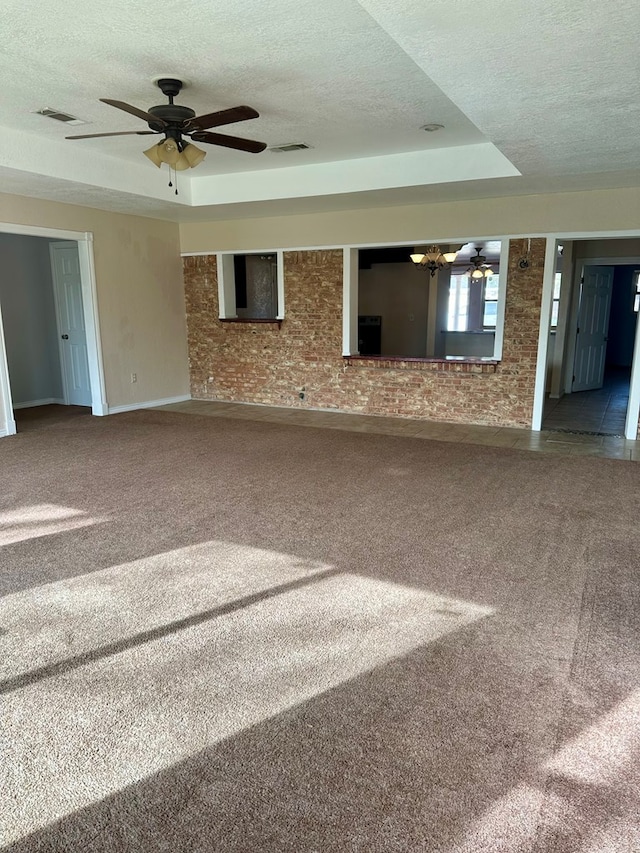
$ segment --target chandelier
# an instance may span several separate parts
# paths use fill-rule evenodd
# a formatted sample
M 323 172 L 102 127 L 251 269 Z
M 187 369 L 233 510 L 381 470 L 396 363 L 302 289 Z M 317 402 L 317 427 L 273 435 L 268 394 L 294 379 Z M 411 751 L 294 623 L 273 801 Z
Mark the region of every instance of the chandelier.
M 454 262 L 458 254 L 458 250 L 449 251 L 449 250 L 442 252 L 439 246 L 433 245 L 426 248 L 425 253 L 415 253 L 410 255 L 411 261 L 420 269 L 428 270 L 432 278 L 438 270 Z

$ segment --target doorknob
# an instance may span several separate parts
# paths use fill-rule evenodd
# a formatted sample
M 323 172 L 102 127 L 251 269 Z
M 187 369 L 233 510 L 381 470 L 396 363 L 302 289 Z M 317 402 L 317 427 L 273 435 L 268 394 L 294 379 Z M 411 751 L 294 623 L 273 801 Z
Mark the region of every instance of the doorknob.
M 68 334 L 62 334 L 61 337 L 64 340 L 68 340 L 69 337 Z

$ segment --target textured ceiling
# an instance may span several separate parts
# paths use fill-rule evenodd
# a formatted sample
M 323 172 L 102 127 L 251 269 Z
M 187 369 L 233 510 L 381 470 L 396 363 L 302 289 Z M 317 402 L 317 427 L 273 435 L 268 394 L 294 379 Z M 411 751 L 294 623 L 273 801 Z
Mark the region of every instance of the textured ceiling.
M 378 197 L 383 203 L 508 193 L 640 183 L 640 102 L 637 98 L 640 62 L 635 42 L 640 15 L 637 1 L 549 0 L 521 5 L 498 0 L 324 0 L 282 0 L 268 5 L 261 0 L 166 0 L 162 5 L 145 0 L 67 0 L 62 15 L 59 0 L 41 0 L 36 5 L 7 0 L 3 4 L 2 96 L 0 128 L 9 131 L 0 150 L 0 174 L 4 191 L 172 219 L 210 218 L 229 215 L 267 215 L 270 197 L 278 212 L 346 206 L 361 207 Z M 179 199 L 166 188 L 167 178 L 140 155 L 151 139 L 137 136 L 67 142 L 66 134 L 145 129 L 144 122 L 99 102 L 100 97 L 120 99 L 144 109 L 165 99 L 151 81 L 161 75 L 178 76 L 191 82 L 176 100 L 202 113 L 246 103 L 258 109 L 261 118 L 219 130 L 264 141 L 270 146 L 303 141 L 312 148 L 291 154 L 247 154 L 206 145 L 207 160 L 182 180 Z M 65 111 L 89 122 L 75 129 L 33 113 L 45 106 Z M 236 199 L 228 192 L 217 202 L 222 179 L 235 175 L 242 191 Z M 321 186 L 325 175 L 341 175 L 329 198 L 308 179 L 315 173 Z M 251 173 L 272 172 L 261 179 L 261 194 L 251 198 Z M 446 129 L 430 135 L 419 128 L 430 121 L 444 124 Z
M 640 163 L 640 53 L 637 48 L 637 34 L 640 27 L 640 4 L 635 0 L 617 0 L 613 4 L 595 0 L 537 0 L 527 3 L 484 0 L 472 5 L 468 0 L 401 0 L 403 15 L 398 14 L 398 0 L 364 0 L 363 5 L 417 64 L 524 174 L 572 174 L 637 168 Z M 467 20 L 469 37 L 451 57 L 451 21 Z

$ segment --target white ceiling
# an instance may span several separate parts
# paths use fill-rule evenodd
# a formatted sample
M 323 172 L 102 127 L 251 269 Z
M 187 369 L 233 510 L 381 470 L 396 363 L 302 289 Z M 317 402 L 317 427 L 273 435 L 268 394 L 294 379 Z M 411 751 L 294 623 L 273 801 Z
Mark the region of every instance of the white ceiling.
M 0 176 L 3 191 L 177 220 L 216 218 L 506 194 L 640 184 L 640 61 L 636 43 L 640 12 L 637 0 L 606 4 L 592 0 L 549 0 L 524 4 L 497 0 L 276 0 L 268 5 L 261 0 L 166 0 L 161 4 L 147 0 L 65 0 L 40 0 L 36 5 L 7 0 L 3 3 L 2 98 L 0 105 Z M 312 147 L 306 151 L 254 155 L 206 145 L 207 159 L 192 172 L 179 174 L 179 197 L 167 187 L 167 171 L 160 172 L 141 154 L 152 138 L 135 136 L 68 142 L 67 134 L 146 129 L 145 122 L 98 101 L 100 97 L 122 100 L 144 109 L 165 100 L 151 80 L 163 74 L 190 81 L 176 101 L 203 113 L 247 103 L 260 111 L 260 118 L 218 130 L 275 144 L 303 141 Z M 61 110 L 89 122 L 76 128 L 33 114 L 44 106 Z M 429 121 L 446 127 L 435 134 L 420 130 Z

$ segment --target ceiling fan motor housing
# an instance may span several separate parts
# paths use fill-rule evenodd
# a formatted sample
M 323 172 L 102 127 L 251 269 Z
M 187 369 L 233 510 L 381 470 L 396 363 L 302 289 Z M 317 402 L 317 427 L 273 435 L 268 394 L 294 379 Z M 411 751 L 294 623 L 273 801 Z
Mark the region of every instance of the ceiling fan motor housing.
M 159 132 L 172 128 L 179 131 L 189 119 L 196 117 L 195 111 L 188 107 L 174 104 L 173 99 L 181 91 L 183 84 L 181 80 L 173 78 L 162 78 L 157 81 L 157 85 L 165 96 L 169 98 L 170 103 L 149 107 L 148 112 L 162 120 L 162 123 L 156 124 L 152 122 L 148 123 L 150 129 Z
M 178 127 L 182 127 L 184 123 L 190 119 L 194 118 L 196 114 L 194 110 L 186 106 L 171 104 L 164 104 L 150 107 L 148 111 L 152 115 L 156 116 L 169 126 L 174 125 Z M 164 129 L 163 124 L 157 124 L 148 122 L 150 129 L 157 131 L 161 131 Z

